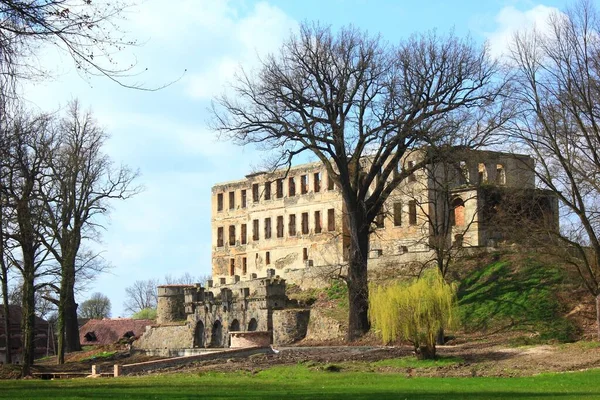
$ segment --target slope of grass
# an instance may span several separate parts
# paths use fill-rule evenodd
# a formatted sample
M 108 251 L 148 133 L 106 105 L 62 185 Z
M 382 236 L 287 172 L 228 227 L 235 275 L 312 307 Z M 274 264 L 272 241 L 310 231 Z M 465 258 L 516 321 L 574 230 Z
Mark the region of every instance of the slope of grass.
M 3 381 L 0 398 L 21 399 L 81 399 L 85 398 L 106 399 L 223 399 L 379 399 L 417 398 L 422 399 L 494 399 L 511 398 L 540 399 L 544 398 L 583 399 L 600 398 L 600 370 L 562 374 L 550 374 L 524 378 L 407 378 L 399 374 L 354 373 L 315 371 L 303 366 L 273 368 L 254 374 L 240 372 L 227 374 L 223 373 L 209 373 L 198 375 L 175 375 L 96 379 L 82 379 L 47 381 Z
M 459 311 L 464 328 L 469 331 L 493 331 L 506 329 L 523 330 L 535 333 L 538 341 L 554 340 L 559 341 L 572 341 L 577 333 L 576 327 L 563 316 L 565 310 L 557 295 L 559 291 L 564 290 L 563 284 L 565 279 L 564 272 L 556 267 L 542 264 L 534 260 L 527 259 L 520 261 L 497 261 L 472 272 L 460 283 L 458 292 L 459 304 Z

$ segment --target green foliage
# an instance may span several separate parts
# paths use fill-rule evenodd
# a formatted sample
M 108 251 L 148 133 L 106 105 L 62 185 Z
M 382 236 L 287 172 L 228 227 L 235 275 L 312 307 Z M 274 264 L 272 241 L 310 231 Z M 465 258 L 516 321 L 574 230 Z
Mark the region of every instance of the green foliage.
M 330 284 L 325 290 L 325 292 L 329 300 L 346 300 L 348 297 L 348 293 L 347 284 L 340 280 L 333 280 Z
M 564 308 L 557 295 L 565 281 L 564 272 L 557 267 L 545 265 L 531 260 L 527 260 L 515 266 L 506 261 L 495 262 L 470 274 L 461 283 L 458 291 L 460 320 L 467 331 L 480 331 L 510 329 L 517 330 L 524 330 L 537 333 L 536 337 L 527 339 L 530 344 L 551 340 L 564 342 L 573 340 L 577 334 L 577 329 L 570 321 L 563 317 Z
M 156 319 L 157 315 L 157 310 L 152 308 L 145 308 L 133 314 L 132 319 L 148 319 L 152 320 Z
M 454 326 L 455 321 L 454 317 L 456 305 L 456 300 L 455 296 L 456 288 L 453 284 L 447 284 L 436 269 L 427 271 L 422 278 L 407 283 L 401 282 L 391 284 L 387 286 L 371 286 L 370 291 L 370 301 L 369 316 L 373 327 L 385 343 L 394 341 L 400 338 L 410 341 L 413 345 L 417 354 L 425 358 L 435 357 L 435 338 L 440 329 L 450 328 Z

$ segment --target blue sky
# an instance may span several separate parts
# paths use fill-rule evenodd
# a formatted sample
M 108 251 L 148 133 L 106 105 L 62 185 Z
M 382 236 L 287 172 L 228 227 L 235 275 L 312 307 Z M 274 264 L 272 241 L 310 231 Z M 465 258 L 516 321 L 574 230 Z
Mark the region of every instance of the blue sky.
M 303 21 L 318 21 L 336 28 L 349 24 L 376 34 L 393 44 L 413 33 L 436 29 L 442 33 L 454 29 L 458 35 L 469 35 L 478 42 L 488 41 L 493 54 L 500 54 L 515 30 L 543 24 L 551 10 L 565 8 L 565 1 L 480 0 L 476 1 L 400 1 L 332 0 L 310 1 L 274 0 L 270 1 L 182 0 L 173 3 L 162 0 L 147 0 L 128 10 L 121 26 L 130 38 L 136 38 L 141 45 L 121 51 L 115 58 L 124 66 L 135 61 L 141 74 L 127 81 L 153 87 L 178 80 L 167 88 L 154 92 L 125 89 L 104 78 L 83 79 L 75 71 L 71 61 L 64 53 L 48 47 L 39 53 L 39 61 L 51 72 L 46 79 L 27 83 L 21 88 L 30 108 L 51 112 L 65 106 L 70 99 L 78 98 L 84 106 L 92 109 L 99 123 L 111 136 L 105 148 L 115 162 L 139 168 L 141 175 L 138 181 L 146 190 L 126 202 L 115 203 L 99 247 L 113 268 L 94 282 L 87 292 L 79 294 L 79 301 L 85 300 L 92 292 L 99 291 L 111 297 L 114 316 L 125 316 L 122 306 L 126 287 L 140 279 L 161 278 L 168 274 L 175 276 L 188 272 L 193 275 L 209 275 L 211 268 L 210 247 L 210 189 L 215 183 L 244 177 L 260 159 L 261 154 L 250 148 L 241 148 L 218 141 L 207 125 L 211 97 L 220 94 L 239 66 L 250 69 L 258 63 L 258 55 L 276 50 L 284 39 Z

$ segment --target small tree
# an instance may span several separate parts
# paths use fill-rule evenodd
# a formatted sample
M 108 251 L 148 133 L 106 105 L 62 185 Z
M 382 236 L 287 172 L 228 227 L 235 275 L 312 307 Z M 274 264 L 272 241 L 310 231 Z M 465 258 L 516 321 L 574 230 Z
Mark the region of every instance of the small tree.
M 82 303 L 80 309 L 79 316 L 82 318 L 98 319 L 109 318 L 111 313 L 111 303 L 108 297 L 101 293 L 94 293 L 90 298 Z
M 157 317 L 157 310 L 154 308 L 145 308 L 137 312 L 132 315 L 132 319 L 140 319 L 155 320 Z
M 406 283 L 400 282 L 385 286 L 374 286 L 370 287 L 371 304 L 369 315 L 372 326 L 385 342 L 390 342 L 400 338 L 411 342 L 418 358 L 431 359 L 436 357 L 436 335 L 440 329 L 451 328 L 454 324 L 454 319 L 456 304 L 456 288 L 454 284 L 446 284 L 437 270 L 430 270 L 425 273 L 422 278 Z

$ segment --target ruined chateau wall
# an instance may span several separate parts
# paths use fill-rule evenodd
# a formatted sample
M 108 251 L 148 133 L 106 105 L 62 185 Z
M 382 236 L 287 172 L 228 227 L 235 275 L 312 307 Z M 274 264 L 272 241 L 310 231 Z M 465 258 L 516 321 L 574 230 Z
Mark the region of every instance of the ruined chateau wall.
M 344 326 L 337 320 L 327 315 L 327 310 L 311 309 L 309 322 L 305 339 L 307 341 L 316 341 L 320 342 L 332 340 L 340 340 L 344 339 L 346 331 Z
M 157 288 L 158 293 L 157 310 L 157 323 L 160 324 L 186 320 L 186 316 L 184 302 L 184 289 L 191 286 L 189 285 L 164 285 Z
M 286 310 L 275 310 L 273 313 L 273 344 L 278 345 L 285 345 L 293 343 L 303 339 L 306 335 L 307 330 L 310 317 L 310 310 L 300 309 L 288 309 Z
M 146 350 L 147 349 L 178 349 L 193 348 L 193 331 L 189 323 L 184 323 L 177 325 L 160 325 L 147 327 L 143 335 L 133 343 L 133 348 Z

